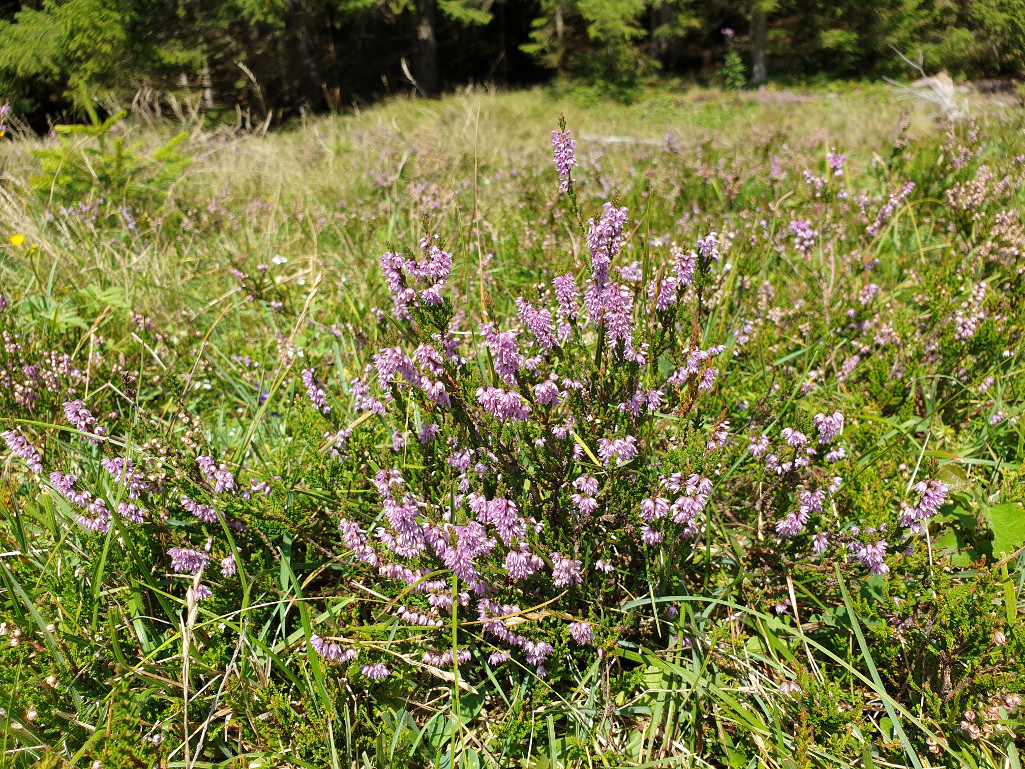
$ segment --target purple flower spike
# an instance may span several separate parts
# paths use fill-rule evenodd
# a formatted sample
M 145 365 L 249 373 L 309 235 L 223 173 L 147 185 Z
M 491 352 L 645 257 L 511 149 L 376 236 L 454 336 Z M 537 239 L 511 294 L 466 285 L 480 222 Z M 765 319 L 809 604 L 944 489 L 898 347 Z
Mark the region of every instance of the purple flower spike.
M 29 468 L 34 473 L 39 474 L 43 473 L 42 458 L 40 454 L 25 437 L 12 430 L 0 433 L 13 453 L 23 459 Z
M 553 130 L 551 136 L 553 151 L 553 161 L 560 180 L 559 190 L 563 192 L 568 191 L 571 179 L 570 170 L 577 165 L 574 153 L 576 145 L 576 140 L 570 138 L 570 131 Z

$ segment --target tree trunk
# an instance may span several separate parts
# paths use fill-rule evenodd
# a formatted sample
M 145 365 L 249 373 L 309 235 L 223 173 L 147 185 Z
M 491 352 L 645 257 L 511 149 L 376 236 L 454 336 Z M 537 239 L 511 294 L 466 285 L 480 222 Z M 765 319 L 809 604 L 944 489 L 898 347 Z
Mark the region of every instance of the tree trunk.
M 767 80 L 766 61 L 767 13 L 763 10 L 756 8 L 753 13 L 751 21 L 751 34 L 752 80 L 755 84 Z
M 438 86 L 438 48 L 435 33 L 436 0 L 419 0 L 417 6 L 418 17 L 417 32 L 418 40 L 416 76 L 417 84 L 424 95 L 433 97 L 437 94 Z

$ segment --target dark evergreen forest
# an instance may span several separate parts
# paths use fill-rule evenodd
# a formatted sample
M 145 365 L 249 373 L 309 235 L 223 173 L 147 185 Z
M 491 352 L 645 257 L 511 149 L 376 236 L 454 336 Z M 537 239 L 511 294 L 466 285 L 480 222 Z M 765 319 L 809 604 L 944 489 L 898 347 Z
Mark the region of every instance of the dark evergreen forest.
M 39 127 L 76 114 L 84 93 L 159 110 L 187 98 L 209 110 L 242 111 L 252 119 L 285 118 L 301 109 L 320 111 L 342 109 L 414 87 L 426 97 L 473 81 L 518 86 L 562 76 L 621 95 L 650 78 L 676 76 L 715 80 L 730 50 L 735 52 L 731 82 L 736 84 L 738 56 L 744 84 L 768 80 L 868 77 L 908 72 L 898 52 L 930 72 L 946 70 L 956 77 L 982 78 L 1015 75 L 1025 60 L 1025 0 L 720 0 L 712 3 L 689 0 L 191 0 L 41 0 L 14 2 L 0 0 L 0 96 Z

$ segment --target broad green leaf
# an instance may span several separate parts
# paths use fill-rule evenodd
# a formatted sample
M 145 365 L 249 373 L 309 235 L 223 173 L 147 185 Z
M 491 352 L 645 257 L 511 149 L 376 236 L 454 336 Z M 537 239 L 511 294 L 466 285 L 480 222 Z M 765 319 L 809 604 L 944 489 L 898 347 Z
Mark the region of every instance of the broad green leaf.
M 991 507 L 988 512 L 988 517 L 994 533 L 993 550 L 995 556 L 1002 553 L 1010 554 L 1025 542 L 1025 507 L 1020 503 L 1007 503 Z

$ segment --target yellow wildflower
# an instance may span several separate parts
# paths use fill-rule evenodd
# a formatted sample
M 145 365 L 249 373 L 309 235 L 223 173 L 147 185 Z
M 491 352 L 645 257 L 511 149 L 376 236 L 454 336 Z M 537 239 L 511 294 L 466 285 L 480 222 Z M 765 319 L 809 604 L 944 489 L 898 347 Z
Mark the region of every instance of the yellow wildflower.
M 12 245 L 19 246 L 23 244 L 25 240 L 24 236 L 20 234 L 16 234 L 10 237 Z

